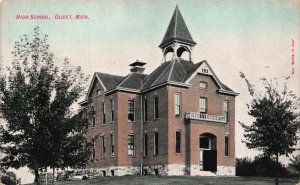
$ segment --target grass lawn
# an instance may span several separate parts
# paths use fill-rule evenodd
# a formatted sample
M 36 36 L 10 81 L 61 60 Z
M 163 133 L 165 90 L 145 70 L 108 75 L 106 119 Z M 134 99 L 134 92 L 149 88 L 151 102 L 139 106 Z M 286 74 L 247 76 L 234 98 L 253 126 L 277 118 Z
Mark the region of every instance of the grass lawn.
M 75 181 L 57 182 L 54 184 L 59 185 L 100 185 L 106 184 L 113 185 L 171 185 L 177 184 L 182 185 L 271 185 L 275 184 L 274 178 L 260 177 L 202 177 L 180 176 L 122 176 L 118 177 L 117 176 L 113 177 L 101 177 L 97 179 L 80 181 Z M 300 180 L 290 179 L 280 179 L 279 182 L 280 185 L 293 185 L 297 184 Z

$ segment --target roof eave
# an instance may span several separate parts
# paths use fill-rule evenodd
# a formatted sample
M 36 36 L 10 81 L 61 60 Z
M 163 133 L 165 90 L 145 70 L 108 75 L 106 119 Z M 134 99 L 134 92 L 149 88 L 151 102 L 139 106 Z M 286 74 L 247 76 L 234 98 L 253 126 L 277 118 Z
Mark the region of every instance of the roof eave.
M 231 95 L 235 96 L 239 96 L 237 95 L 241 94 L 233 91 L 230 91 L 219 89 L 216 91 L 219 93 Z

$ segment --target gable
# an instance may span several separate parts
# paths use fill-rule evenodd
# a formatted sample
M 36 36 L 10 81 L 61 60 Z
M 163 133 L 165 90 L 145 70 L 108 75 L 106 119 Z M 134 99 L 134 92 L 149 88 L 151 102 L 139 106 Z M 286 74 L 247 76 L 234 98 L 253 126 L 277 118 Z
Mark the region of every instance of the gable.
M 206 61 L 202 62 L 201 64 L 194 72 L 186 81 L 185 83 L 190 83 L 193 78 L 198 74 L 206 75 L 210 75 L 215 82 L 219 89 L 223 89 L 222 84 L 216 76 L 214 72 L 213 72 L 211 68 Z
M 102 92 L 106 91 L 106 87 L 103 84 L 99 78 L 96 73 L 93 76 L 93 77 L 89 86 L 89 87 L 88 91 L 86 95 L 86 99 L 88 99 L 88 98 L 96 96 L 96 92 L 99 88 L 101 91 Z

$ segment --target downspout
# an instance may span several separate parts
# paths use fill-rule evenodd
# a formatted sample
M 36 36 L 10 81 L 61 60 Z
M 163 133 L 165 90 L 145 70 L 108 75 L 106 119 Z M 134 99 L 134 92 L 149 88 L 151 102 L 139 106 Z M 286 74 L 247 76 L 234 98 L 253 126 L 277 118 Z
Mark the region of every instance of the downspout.
M 144 124 L 143 119 L 144 121 L 143 114 L 144 111 L 143 106 L 143 96 L 141 93 L 140 98 L 141 103 L 140 101 L 141 108 L 141 112 L 140 110 L 141 114 L 141 163 L 140 174 L 143 175 L 143 162 L 144 152 L 143 153 L 144 149 L 143 143 L 144 145 L 143 138 L 143 122 Z

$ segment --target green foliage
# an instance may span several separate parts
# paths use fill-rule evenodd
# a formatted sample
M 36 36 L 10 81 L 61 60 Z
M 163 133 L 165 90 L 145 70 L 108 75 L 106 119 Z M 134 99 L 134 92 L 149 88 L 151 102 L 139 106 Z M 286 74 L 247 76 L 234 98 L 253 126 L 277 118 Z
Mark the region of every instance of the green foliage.
M 278 173 L 280 177 L 293 177 L 296 175 L 292 173 L 291 173 L 288 168 L 286 168 L 279 162 L 278 164 L 275 160 L 268 157 L 262 156 L 256 156 L 254 160 L 252 160 L 249 158 L 237 158 L 236 161 L 236 175 L 239 176 L 258 176 L 271 177 L 275 177 L 277 172 L 276 173 L 277 168 L 279 173 Z
M 240 122 L 245 131 L 244 135 L 245 139 L 244 142 L 249 149 L 257 149 L 263 152 L 267 156 L 276 156 L 285 155 L 287 156 L 295 150 L 294 146 L 297 144 L 297 134 L 298 130 L 297 126 L 297 122 L 299 122 L 299 107 L 300 101 L 292 91 L 288 91 L 286 81 L 283 85 L 283 90 L 280 91 L 273 82 L 273 80 L 268 80 L 265 78 L 261 78 L 265 89 L 265 93 L 261 95 L 257 95 L 253 89 L 254 85 L 251 85 L 243 73 L 241 73 L 241 77 L 245 79 L 249 89 L 249 93 L 253 98 L 251 104 L 247 106 L 249 109 L 248 114 L 256 119 L 250 126 Z M 288 78 L 284 79 L 288 81 Z
M 5 174 L 1 176 L 1 183 L 5 184 L 6 185 L 14 185 L 21 184 L 21 182 L 19 178 L 17 180 L 16 175 L 14 172 L 8 171 L 10 172 L 5 172 Z
M 290 168 L 296 172 L 298 173 L 298 177 L 300 177 L 300 154 L 296 155 L 298 156 L 293 156 L 290 160 L 289 168 Z
M 21 36 L 20 41 L 15 42 L 12 66 L 7 68 L 8 74 L 0 76 L 0 111 L 7 124 L 0 127 L 0 136 L 1 150 L 5 155 L 0 166 L 18 168 L 22 166 L 27 166 L 34 171 L 36 176 L 38 176 L 38 171 L 47 167 L 58 168 L 62 168 L 75 165 L 75 159 L 79 160 L 78 164 L 83 165 L 86 153 L 84 145 L 84 139 L 82 135 L 83 122 L 75 111 L 70 107 L 83 95 L 86 88 L 87 77 L 81 72 L 81 68 L 72 69 L 67 58 L 63 61 L 63 66 L 61 70 L 54 63 L 54 56 L 49 50 L 49 46 L 47 43 L 47 35 L 43 35 L 37 26 L 31 38 L 26 35 Z

